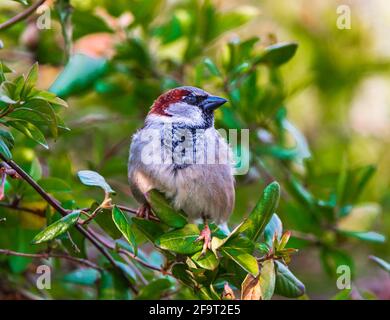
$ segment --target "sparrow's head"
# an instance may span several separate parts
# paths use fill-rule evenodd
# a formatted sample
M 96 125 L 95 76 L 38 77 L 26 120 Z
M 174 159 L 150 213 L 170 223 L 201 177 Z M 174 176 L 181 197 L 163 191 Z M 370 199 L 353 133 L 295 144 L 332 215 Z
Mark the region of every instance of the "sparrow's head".
M 176 123 L 191 127 L 202 128 L 207 128 L 213 126 L 214 115 L 214 111 L 220 106 L 224 104 L 227 100 L 223 98 L 212 95 L 205 91 L 198 88 L 188 86 L 185 86 L 172 89 L 158 97 L 153 104 L 147 118 L 148 121 L 158 121 L 168 123 Z

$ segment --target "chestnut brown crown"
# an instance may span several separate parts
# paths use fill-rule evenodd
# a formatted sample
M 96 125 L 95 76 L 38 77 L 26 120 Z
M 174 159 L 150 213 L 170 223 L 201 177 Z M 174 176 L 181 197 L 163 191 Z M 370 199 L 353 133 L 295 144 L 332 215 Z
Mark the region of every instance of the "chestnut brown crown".
M 164 93 L 157 98 L 154 102 L 149 113 L 162 116 L 170 116 L 167 110 L 170 105 L 181 102 L 189 105 L 190 106 L 195 106 L 199 108 L 206 113 L 211 113 L 220 106 L 227 102 L 227 100 L 218 96 L 214 96 L 203 90 L 195 87 L 187 86 L 182 86 L 170 90 Z

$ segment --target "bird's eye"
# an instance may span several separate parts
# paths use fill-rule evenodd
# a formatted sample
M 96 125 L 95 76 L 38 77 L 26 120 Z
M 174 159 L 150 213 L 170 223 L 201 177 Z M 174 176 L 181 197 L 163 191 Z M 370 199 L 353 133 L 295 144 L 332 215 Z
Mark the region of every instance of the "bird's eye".
M 197 97 L 194 95 L 191 94 L 185 97 L 185 101 L 189 104 L 194 105 L 197 103 Z

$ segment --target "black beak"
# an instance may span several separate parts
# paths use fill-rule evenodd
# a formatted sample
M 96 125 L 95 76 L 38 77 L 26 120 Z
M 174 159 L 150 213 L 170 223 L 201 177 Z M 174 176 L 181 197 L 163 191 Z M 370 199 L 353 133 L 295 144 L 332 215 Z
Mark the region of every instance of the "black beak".
M 215 110 L 222 105 L 227 102 L 227 100 L 223 98 L 215 96 L 209 96 L 201 103 L 201 107 L 202 107 L 204 111 L 211 112 Z

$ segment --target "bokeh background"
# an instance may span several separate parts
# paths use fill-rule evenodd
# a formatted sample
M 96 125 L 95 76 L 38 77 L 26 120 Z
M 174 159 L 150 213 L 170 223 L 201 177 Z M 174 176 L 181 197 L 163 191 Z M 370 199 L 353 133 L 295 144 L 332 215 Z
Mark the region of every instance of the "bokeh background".
M 390 8 L 387 0 L 328 0 L 180 1 L 136 1 L 72 0 L 72 22 L 62 19 L 66 32 L 63 36 L 61 29 L 61 16 L 51 2 L 51 29 L 38 30 L 35 16 L 0 33 L 3 47 L 0 51 L 0 58 L 19 73 L 26 73 L 34 62 L 39 61 L 39 87 L 48 89 L 66 65 L 67 51 L 82 53 L 94 58 L 97 65 L 91 67 L 88 61 L 72 68 L 52 89 L 67 99 L 69 107 L 61 113 L 71 131 L 63 133 L 56 141 L 49 141 L 51 150 L 45 151 L 21 136 L 16 135 L 19 146 L 14 149 L 15 157 L 27 165 L 37 160 L 43 176 L 48 175 L 62 179 L 72 186 L 72 192 L 59 194 L 62 201 L 76 199 L 78 207 L 88 206 L 95 194 L 79 185 L 75 175 L 76 170 L 88 168 L 100 172 L 118 192 L 117 201 L 136 208 L 127 184 L 126 169 L 130 137 L 140 125 L 154 99 L 163 91 L 178 84 L 196 85 L 228 97 L 232 104 L 226 108 L 233 111 L 219 114 L 217 120 L 219 127 L 247 127 L 259 137 L 253 149 L 278 142 L 286 148 L 297 144 L 301 153 L 295 157 L 286 156 L 283 150 L 269 148 L 271 152 L 250 153 L 252 167 L 248 175 L 237 178 L 237 203 L 230 225 L 236 225 L 253 207 L 266 183 L 274 178 L 280 180 L 284 192 L 278 212 L 286 229 L 297 231 L 296 247 L 301 249 L 292 259 L 291 268 L 306 286 L 308 298 L 327 299 L 339 293 L 333 271 L 326 273 L 327 258 L 337 261 L 332 254 L 324 258 L 324 249 L 313 242 L 298 240 L 300 233 L 320 238 L 331 247 L 342 250 L 354 261 L 353 297 L 390 299 L 390 276 L 367 257 L 374 255 L 390 261 L 390 249 L 388 242 L 380 243 L 338 239 L 324 223 L 312 228 L 305 225 L 306 207 L 289 195 L 287 177 L 292 173 L 315 198 L 328 200 L 343 187 L 346 195 L 356 182 L 352 177 L 340 187 L 342 172 L 373 165 L 376 171 L 358 198 L 342 204 L 354 213 L 352 221 L 337 222 L 353 230 L 352 224 L 361 224 L 357 228 L 374 230 L 390 237 L 390 40 Z M 296 42 L 298 46 L 295 57 L 275 70 L 260 66 L 256 77 L 240 91 L 226 90 L 227 74 L 233 79 L 236 73 L 248 72 L 246 65 L 240 67 L 245 71 L 231 70 L 253 58 L 266 47 L 279 42 Z M 13 215 L 14 231 L 0 229 L 0 247 L 23 248 L 26 239 L 44 225 L 44 219 L 25 212 L 13 213 L 1 208 L 0 215 Z M 0 260 L 0 295 L 14 294 L 18 285 L 23 288 L 29 262 Z M 253 37 L 260 38 L 249 55 L 240 50 L 235 65 L 229 48 Z M 351 29 L 342 30 L 337 27 L 337 7 L 346 4 L 351 11 Z M 0 22 L 9 19 L 24 7 L 12 1 L 0 1 Z M 53 297 L 89 298 L 88 294 L 75 293 L 70 288 L 57 286 Z M 292 126 L 282 141 L 277 129 L 280 113 L 284 113 Z M 222 76 L 214 75 L 204 63 L 205 58 L 211 59 L 221 71 Z M 38 208 L 43 206 L 33 195 L 27 195 L 22 201 Z M 80 82 L 67 79 L 74 71 L 79 75 Z M 200 11 L 205 1 L 211 10 Z M 263 161 L 262 166 L 257 165 L 257 156 Z M 83 74 L 83 66 L 92 72 Z M 20 226 L 28 232 L 18 233 Z

